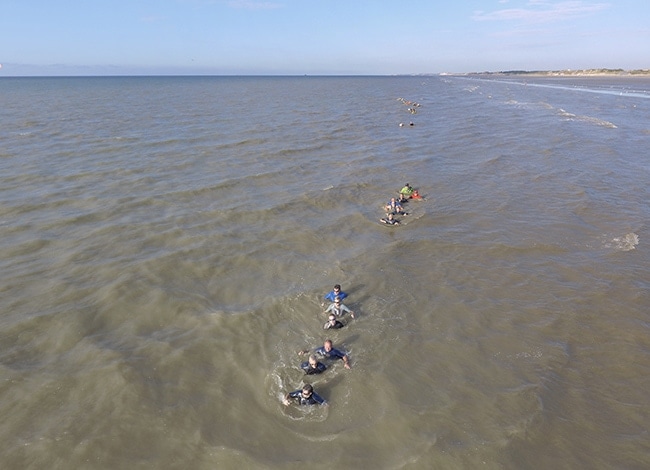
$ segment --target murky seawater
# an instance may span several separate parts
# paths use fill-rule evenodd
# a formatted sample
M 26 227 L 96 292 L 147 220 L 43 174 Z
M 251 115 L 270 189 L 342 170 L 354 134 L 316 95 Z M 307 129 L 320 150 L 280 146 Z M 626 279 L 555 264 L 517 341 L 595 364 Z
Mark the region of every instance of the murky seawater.
M 0 80 L 0 457 L 2 469 L 122 468 L 531 468 L 640 469 L 649 467 L 650 345 L 648 228 L 649 208 L 650 81 L 640 78 L 489 80 L 425 77 L 328 77 L 25 78 Z M 351 356 L 351 371 L 334 362 L 321 376 L 303 376 L 297 351 L 321 345 L 327 337 Z M 358 314 L 343 329 L 324 331 L 321 298 L 337 282 L 350 294 L 346 302 Z M 401 227 L 383 227 L 381 207 L 408 181 L 427 197 L 408 203 Z M 281 404 L 282 395 L 309 381 L 330 405 L 305 409 Z

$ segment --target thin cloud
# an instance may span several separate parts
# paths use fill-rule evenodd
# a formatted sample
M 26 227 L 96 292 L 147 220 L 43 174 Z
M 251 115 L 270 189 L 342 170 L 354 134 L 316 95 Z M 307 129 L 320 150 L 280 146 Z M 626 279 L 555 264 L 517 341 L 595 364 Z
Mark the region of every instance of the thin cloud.
M 537 23 L 562 21 L 585 16 L 610 8 L 610 4 L 604 3 L 590 3 L 582 1 L 574 1 L 552 2 L 541 0 L 531 0 L 525 8 L 517 8 L 496 10 L 491 12 L 476 11 L 472 16 L 473 21 L 517 21 L 531 23 Z
M 551 30 L 544 28 L 529 28 L 525 29 L 519 29 L 503 31 L 498 31 L 490 34 L 491 37 L 502 38 L 532 37 L 537 39 L 541 37 L 547 37 L 551 35 Z

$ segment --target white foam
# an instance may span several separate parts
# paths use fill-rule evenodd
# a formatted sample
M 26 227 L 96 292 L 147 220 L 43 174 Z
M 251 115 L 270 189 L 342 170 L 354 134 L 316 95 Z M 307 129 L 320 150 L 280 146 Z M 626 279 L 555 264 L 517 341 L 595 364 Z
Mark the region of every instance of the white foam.
M 612 248 L 617 251 L 629 251 L 634 250 L 639 243 L 639 238 L 637 234 L 631 232 L 623 236 L 614 238 L 610 241 L 605 243 L 605 247 Z
M 565 118 L 565 120 L 570 121 L 586 122 L 592 124 L 604 127 L 611 128 L 615 129 L 617 126 L 611 122 L 603 120 L 598 118 L 587 116 L 583 116 L 570 113 L 559 107 L 559 115 Z

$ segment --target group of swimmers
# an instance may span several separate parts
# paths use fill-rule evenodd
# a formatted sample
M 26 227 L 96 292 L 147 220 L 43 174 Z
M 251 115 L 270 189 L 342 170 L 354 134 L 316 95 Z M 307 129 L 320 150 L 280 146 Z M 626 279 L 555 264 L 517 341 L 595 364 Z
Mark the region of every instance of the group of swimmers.
M 300 364 L 301 369 L 308 375 L 321 374 L 327 369 L 327 365 L 318 359 L 335 360 L 341 359 L 345 368 L 350 369 L 350 361 L 348 355 L 335 347 L 330 339 L 326 339 L 323 345 L 314 349 L 308 360 Z M 342 302 L 349 295 L 342 291 L 340 285 L 336 284 L 331 292 L 325 295 L 321 307 L 325 307 L 325 301 L 329 301 L 330 305 L 324 310 L 324 314 L 328 315 L 328 319 L 323 326 L 324 330 L 344 328 L 345 324 L 342 320 L 344 315 L 349 314 L 351 318 L 355 319 L 355 313 Z M 409 215 L 404 210 L 402 204 L 411 199 L 424 199 L 408 182 L 404 187 L 400 190 L 397 197 L 392 197 L 384 207 L 386 214 L 385 218 L 379 219 L 384 223 L 390 225 L 399 225 L 399 221 L 393 217 L 397 215 Z M 316 393 L 311 384 L 305 383 L 302 388 L 287 393 L 282 401 L 286 406 L 294 402 L 302 405 L 327 405 L 326 400 Z M 297 354 L 301 356 L 308 354 L 311 350 L 301 350 Z
M 392 197 L 384 207 L 386 213 L 385 217 L 380 219 L 380 222 L 389 225 L 398 225 L 400 224 L 399 220 L 394 217 L 397 215 L 407 216 L 409 212 L 405 212 L 402 204 L 406 202 L 410 199 L 423 199 L 418 190 L 413 188 L 409 183 L 407 183 L 399 192 L 397 197 Z
M 420 104 L 416 102 L 402 98 L 397 98 L 397 100 L 401 102 L 405 105 L 408 106 L 407 111 L 412 114 L 417 114 L 417 110 L 420 106 Z M 411 121 L 408 126 L 414 126 L 414 123 Z M 405 125 L 401 122 L 398 126 L 402 127 Z
M 327 365 L 320 361 L 319 358 L 329 360 L 342 360 L 345 368 L 350 369 L 350 361 L 348 355 L 340 350 L 333 347 L 333 343 L 330 339 L 326 339 L 323 345 L 314 349 L 307 361 L 303 362 L 300 366 L 306 375 L 322 374 L 327 368 Z M 328 315 L 328 320 L 323 326 L 324 330 L 341 328 L 346 325 L 340 320 L 345 314 L 349 314 L 351 318 L 355 318 L 354 312 L 342 302 L 349 295 L 342 291 L 340 285 L 336 284 L 332 290 L 323 298 L 331 303 L 323 312 Z M 302 405 L 327 405 L 326 400 L 316 393 L 311 384 L 305 383 L 302 388 L 293 391 L 286 394 L 283 401 L 284 405 L 289 405 L 292 401 Z M 298 355 L 302 356 L 310 352 L 310 349 L 298 351 Z M 322 301 L 321 307 L 325 307 L 325 301 Z

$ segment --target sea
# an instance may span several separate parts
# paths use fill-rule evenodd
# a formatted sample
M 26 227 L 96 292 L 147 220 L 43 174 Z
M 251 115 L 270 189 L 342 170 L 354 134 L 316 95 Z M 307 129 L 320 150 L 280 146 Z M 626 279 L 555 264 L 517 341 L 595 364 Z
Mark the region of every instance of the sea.
M 2 470 L 56 469 L 650 469 L 650 77 L 422 76 L 304 76 L 44 77 L 0 78 L 0 463 Z M 350 370 L 335 360 L 322 375 L 304 375 L 298 351 L 321 347 L 327 338 L 350 358 Z M 343 316 L 344 329 L 324 330 L 323 296 L 339 283 L 356 318 Z M 381 224 L 385 204 L 408 182 L 425 198 L 407 202 L 398 227 Z M 323 406 L 283 405 L 283 396 L 309 382 L 328 403 Z

